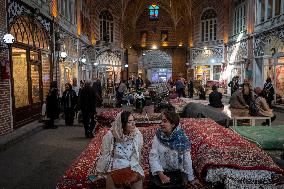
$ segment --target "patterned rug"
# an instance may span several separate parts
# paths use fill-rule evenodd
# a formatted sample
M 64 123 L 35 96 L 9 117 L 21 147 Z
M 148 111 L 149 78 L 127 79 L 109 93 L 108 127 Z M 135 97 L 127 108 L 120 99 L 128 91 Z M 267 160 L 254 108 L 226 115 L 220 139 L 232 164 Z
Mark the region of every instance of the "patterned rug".
M 269 150 L 274 150 L 276 149 L 283 150 L 284 140 L 284 125 L 280 125 L 282 126 L 249 126 L 251 127 L 243 126 L 244 127 L 240 126 L 231 127 L 231 129 L 232 129 L 247 139 L 255 143 L 261 147 L 262 149 Z
M 101 112 L 97 115 L 97 121 L 100 126 L 109 127 L 111 126 L 111 124 L 114 120 L 117 114 L 123 110 L 120 108 L 110 108 L 106 110 Z
M 181 123 L 184 130 L 191 140 L 192 142 L 192 153 L 193 165 L 198 177 L 202 180 L 205 180 L 206 173 L 212 173 L 208 176 L 213 180 L 220 177 L 220 171 L 216 172 L 216 168 L 232 168 L 232 170 L 226 170 L 226 172 L 233 172 L 238 176 L 242 174 L 238 172 L 239 169 L 244 170 L 267 170 L 268 172 L 283 173 L 283 171 L 275 165 L 271 158 L 255 145 L 250 143 L 234 132 L 224 128 L 213 121 L 209 119 L 182 119 Z M 100 189 L 105 187 L 105 181 L 103 180 L 97 181 L 93 183 L 88 178 L 93 175 L 96 175 L 95 170 L 96 164 L 99 154 L 103 136 L 107 133 L 107 127 L 99 130 L 95 137 L 88 146 L 70 167 L 57 185 L 57 189 L 66 189 L 93 188 Z M 147 187 L 149 179 L 149 168 L 148 157 L 154 135 L 158 125 L 153 125 L 150 127 L 143 127 L 139 128 L 144 138 L 144 144 L 142 152 L 142 164 L 145 174 L 144 186 Z M 250 177 L 242 176 L 242 181 L 239 182 L 248 181 L 252 182 Z M 249 174 L 244 174 L 250 176 L 255 175 L 255 171 Z M 234 184 L 238 182 L 236 179 L 230 177 L 234 182 Z M 264 174 L 263 179 L 268 174 Z

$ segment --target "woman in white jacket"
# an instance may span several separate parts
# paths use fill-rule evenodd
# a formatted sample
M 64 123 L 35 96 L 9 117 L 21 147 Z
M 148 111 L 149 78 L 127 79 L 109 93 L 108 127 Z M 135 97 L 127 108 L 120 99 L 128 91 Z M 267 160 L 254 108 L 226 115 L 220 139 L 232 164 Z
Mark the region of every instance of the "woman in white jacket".
M 152 143 L 152 148 L 149 155 L 149 162 L 152 174 L 150 178 L 150 186 L 153 188 L 163 188 L 163 185 L 170 185 L 174 188 L 186 188 L 187 184 L 197 187 L 201 185 L 198 179 L 195 179 L 193 172 L 191 156 L 191 144 L 188 138 L 180 127 L 179 122 L 180 121 L 179 117 L 175 112 L 171 111 L 165 111 L 162 115 L 162 119 L 161 128 L 158 129 Z
M 101 155 L 97 163 L 96 172 L 101 176 L 106 176 L 106 189 L 116 189 L 110 171 L 130 167 L 132 171 L 140 174 L 141 179 L 130 186 L 131 189 L 143 189 L 142 177 L 144 177 L 144 172 L 140 164 L 141 156 L 141 150 L 143 146 L 143 138 L 141 132 L 136 128 L 134 118 L 130 112 L 124 111 L 117 115 L 116 119 L 112 124 L 110 131 L 104 136 L 103 141 L 101 148 Z

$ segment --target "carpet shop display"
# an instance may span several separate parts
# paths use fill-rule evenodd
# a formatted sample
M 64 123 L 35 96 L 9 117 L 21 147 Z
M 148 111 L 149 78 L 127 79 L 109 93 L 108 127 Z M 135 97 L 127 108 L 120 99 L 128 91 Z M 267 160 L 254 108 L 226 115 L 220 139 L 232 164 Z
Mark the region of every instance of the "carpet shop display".
M 101 112 L 97 115 L 97 121 L 100 126 L 110 127 L 112 122 L 113 122 L 117 114 L 123 110 L 120 108 L 111 108 Z
M 271 181 L 273 174 L 284 174 L 283 170 L 278 167 L 267 154 L 255 145 L 249 142 L 233 131 L 225 128 L 219 125 L 211 119 L 181 119 L 182 128 L 190 139 L 192 144 L 192 149 L 191 153 L 196 176 L 201 180 L 214 183 L 222 182 L 226 188 L 251 188 L 253 185 L 255 189 L 262 188 L 283 188 L 284 185 L 277 186 Z M 101 189 L 105 187 L 105 181 L 101 180 L 93 182 L 89 179 L 96 175 L 95 169 L 99 154 L 103 136 L 106 134 L 108 128 L 102 128 L 97 133 L 95 137 L 81 154 L 70 167 L 57 185 L 57 189 L 68 189 L 92 188 Z M 139 129 L 143 135 L 144 140 L 144 144 L 142 152 L 142 164 L 145 174 L 144 185 L 146 189 L 149 179 L 149 166 L 148 159 L 151 146 L 152 140 L 159 125 L 153 125 L 150 127 L 140 127 Z

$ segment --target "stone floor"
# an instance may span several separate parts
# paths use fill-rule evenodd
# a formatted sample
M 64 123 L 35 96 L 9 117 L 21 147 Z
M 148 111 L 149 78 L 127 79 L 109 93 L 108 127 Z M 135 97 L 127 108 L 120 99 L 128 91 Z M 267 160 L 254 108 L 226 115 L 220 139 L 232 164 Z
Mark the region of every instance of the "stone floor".
M 8 149 L 0 151 L 0 189 L 50 189 L 55 188 L 56 183 L 61 177 L 69 166 L 79 155 L 90 141 L 91 140 L 84 137 L 84 130 L 82 126 L 76 122 L 74 127 L 65 127 L 63 119 L 56 122 L 60 126 L 56 129 L 41 129 L 17 143 L 9 146 Z M 277 164 L 279 164 L 284 170 L 284 161 L 279 158 L 280 152 L 270 152 L 269 154 L 273 157 Z M 276 112 L 277 118 L 273 123 L 273 125 L 284 125 L 284 113 L 280 113 Z M 133 107 L 128 106 L 124 106 L 123 109 L 133 111 Z M 35 122 L 34 127 L 42 128 L 41 123 Z M 103 109 L 99 109 L 98 112 L 102 110 Z

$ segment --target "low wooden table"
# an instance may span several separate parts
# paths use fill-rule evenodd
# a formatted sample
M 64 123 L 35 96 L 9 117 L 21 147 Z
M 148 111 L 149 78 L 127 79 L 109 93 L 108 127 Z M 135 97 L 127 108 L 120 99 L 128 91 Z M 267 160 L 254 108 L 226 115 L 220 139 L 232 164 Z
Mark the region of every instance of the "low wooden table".
M 237 126 L 237 120 L 250 120 L 251 125 L 254 126 L 255 126 L 255 120 L 265 120 L 269 119 L 269 126 L 271 126 L 271 118 L 269 117 L 252 117 L 248 116 L 246 117 L 233 117 L 233 126 Z

